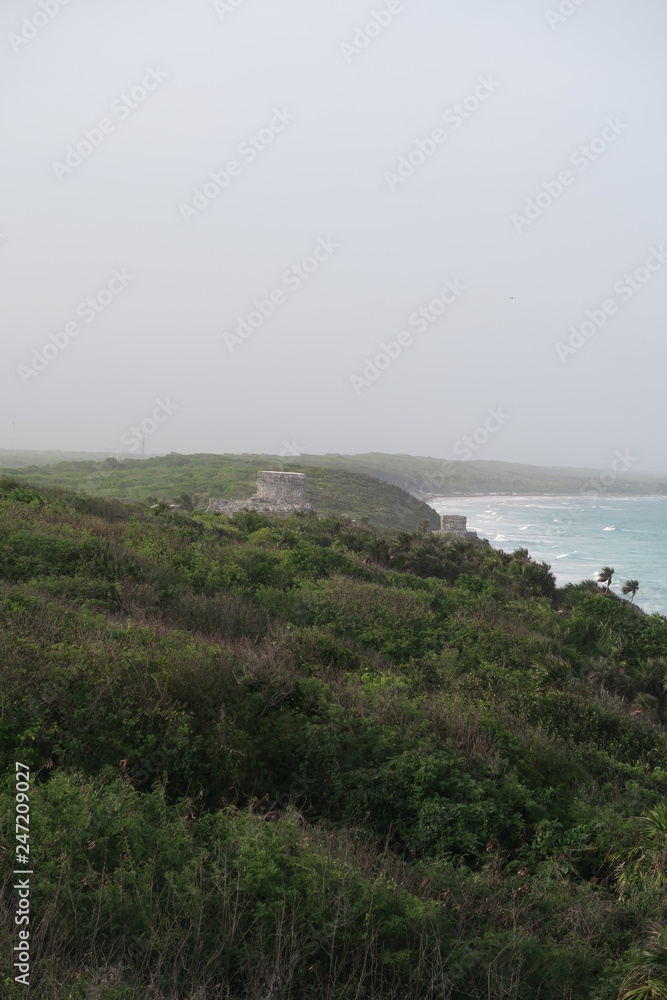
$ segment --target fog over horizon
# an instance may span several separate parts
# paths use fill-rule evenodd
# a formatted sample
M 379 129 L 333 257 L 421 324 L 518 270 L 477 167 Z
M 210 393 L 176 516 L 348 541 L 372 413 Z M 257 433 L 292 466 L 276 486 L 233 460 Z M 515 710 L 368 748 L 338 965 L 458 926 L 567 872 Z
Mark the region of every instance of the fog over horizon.
M 1 311 L 0 448 L 126 453 L 188 453 L 308 454 L 377 452 L 608 469 L 618 453 L 632 455 L 632 471 L 667 471 L 664 310 L 667 302 L 667 146 L 664 133 L 666 7 L 658 0 L 346 0 L 318 5 L 301 0 L 117 0 L 113 5 L 77 0 L 6 0 L 0 12 L 3 156 L 0 207 Z

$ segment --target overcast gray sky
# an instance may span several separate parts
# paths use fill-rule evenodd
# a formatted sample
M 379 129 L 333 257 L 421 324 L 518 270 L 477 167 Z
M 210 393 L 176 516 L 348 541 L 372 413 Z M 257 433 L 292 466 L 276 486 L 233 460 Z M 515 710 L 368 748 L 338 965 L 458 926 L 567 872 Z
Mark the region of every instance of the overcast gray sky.
M 607 467 L 618 449 L 631 451 L 638 468 L 667 470 L 664 313 L 667 300 L 666 7 L 663 0 L 143 0 L 4 0 L 0 14 L 3 149 L 0 192 L 1 314 L 0 447 L 137 452 L 139 427 L 147 452 L 387 452 Z

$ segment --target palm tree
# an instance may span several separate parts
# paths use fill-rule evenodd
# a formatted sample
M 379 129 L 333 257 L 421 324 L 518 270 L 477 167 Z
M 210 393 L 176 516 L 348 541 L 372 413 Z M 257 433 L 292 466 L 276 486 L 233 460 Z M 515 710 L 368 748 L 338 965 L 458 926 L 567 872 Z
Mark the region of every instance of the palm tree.
M 631 594 L 631 604 L 639 588 L 639 581 L 635 580 L 628 580 L 622 587 L 622 592 L 624 595 Z
M 609 592 L 611 580 L 615 571 L 613 568 L 606 566 L 598 574 L 598 582 L 606 584 L 606 591 L 604 592 Z
M 622 897 L 629 886 L 633 884 L 639 888 L 650 886 L 661 888 L 667 879 L 667 804 L 663 803 L 655 807 L 648 813 L 638 818 L 635 835 L 635 843 L 629 847 L 622 847 L 609 851 L 607 857 L 614 865 L 617 892 Z
M 634 969 L 626 978 L 622 984 L 619 996 L 620 1000 L 667 1000 L 667 928 L 657 927 L 654 931 L 648 950 L 643 950 L 643 958 L 636 961 Z

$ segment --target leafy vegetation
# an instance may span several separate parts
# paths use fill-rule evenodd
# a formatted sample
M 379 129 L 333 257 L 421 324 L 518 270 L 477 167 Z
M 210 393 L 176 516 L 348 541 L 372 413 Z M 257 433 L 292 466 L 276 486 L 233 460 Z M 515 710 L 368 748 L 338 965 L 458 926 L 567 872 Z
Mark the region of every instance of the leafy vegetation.
M 264 468 L 308 473 L 307 493 L 318 513 L 343 515 L 353 519 L 367 518 L 371 524 L 405 530 L 414 530 L 426 520 L 433 529 L 439 528 L 439 517 L 431 507 L 398 487 L 359 472 L 342 469 L 329 470 L 310 464 L 302 464 L 300 459 L 286 461 L 269 456 L 227 456 L 205 455 L 183 456 L 173 454 L 159 458 L 118 460 L 111 457 L 102 462 L 59 462 L 53 465 L 35 466 L 12 470 L 11 476 L 18 481 L 40 485 L 67 488 L 77 492 L 150 504 L 158 501 L 181 504 L 187 510 L 204 511 L 211 496 L 245 500 L 256 493 L 257 471 Z
M 433 495 L 464 496 L 485 494 L 589 496 L 593 495 L 652 496 L 667 494 L 667 479 L 631 471 L 611 475 L 609 470 L 596 470 L 543 467 L 496 461 L 447 461 L 435 458 L 373 453 L 354 455 L 301 455 L 297 458 L 257 455 L 169 455 L 144 461 L 130 457 L 122 459 L 83 453 L 0 451 L 0 467 L 14 477 L 45 485 L 54 485 L 91 493 L 141 499 L 150 493 L 172 502 L 180 491 L 195 496 L 200 505 L 208 500 L 210 487 L 215 485 L 216 494 L 244 499 L 254 491 L 256 470 L 263 468 L 302 471 L 317 480 L 317 497 L 323 512 L 363 516 L 363 508 L 373 523 L 412 529 L 418 523 L 400 524 L 373 517 L 378 501 L 385 517 L 399 501 L 396 493 L 387 504 L 363 486 L 359 477 L 368 477 L 396 487 L 421 500 Z M 348 508 L 356 487 L 364 491 L 353 505 L 354 513 Z
M 634 598 L 636 594 L 640 588 L 639 581 L 635 579 L 627 580 L 623 585 L 621 589 L 624 595 L 631 595 L 630 598 L 632 604 L 634 602 Z
M 667 493 L 667 481 L 664 476 L 659 477 L 631 471 L 611 475 L 608 470 L 533 466 L 517 463 L 481 460 L 453 461 L 424 457 L 371 453 L 362 455 L 328 455 L 322 457 L 330 466 L 365 472 L 401 487 L 416 496 L 440 495 L 457 496 L 491 494 L 590 496 L 591 493 L 622 496 L 637 495 L 663 495 Z M 325 464 L 321 457 L 316 460 L 321 464 Z
M 0 754 L 0 840 L 10 862 L 14 851 L 14 761 L 31 768 L 31 992 L 44 998 L 193 998 L 328 1000 L 614 999 L 664 996 L 667 749 L 667 621 L 600 589 L 594 581 L 558 589 L 548 565 L 448 536 L 376 528 L 338 516 L 297 515 L 283 519 L 246 512 L 228 517 L 145 507 L 0 479 Z M 23 996 L 12 982 L 15 896 L 10 865 L 4 865 L 0 898 L 1 996 Z

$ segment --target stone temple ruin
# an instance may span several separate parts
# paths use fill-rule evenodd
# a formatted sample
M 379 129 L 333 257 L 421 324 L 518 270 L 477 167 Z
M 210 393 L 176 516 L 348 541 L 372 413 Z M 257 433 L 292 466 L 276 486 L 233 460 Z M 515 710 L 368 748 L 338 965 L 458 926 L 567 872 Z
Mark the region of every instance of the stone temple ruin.
M 441 515 L 440 519 L 441 523 L 439 534 L 452 534 L 458 537 L 471 539 L 478 538 L 477 532 L 467 531 L 467 517 L 458 515 Z
M 310 512 L 314 510 L 313 504 L 306 500 L 306 474 L 271 471 L 259 471 L 257 477 L 257 494 L 245 501 L 211 498 L 206 512 L 216 512 L 230 515 L 243 510 L 250 510 L 263 513 L 290 514 L 297 512 Z

